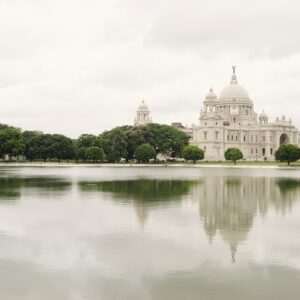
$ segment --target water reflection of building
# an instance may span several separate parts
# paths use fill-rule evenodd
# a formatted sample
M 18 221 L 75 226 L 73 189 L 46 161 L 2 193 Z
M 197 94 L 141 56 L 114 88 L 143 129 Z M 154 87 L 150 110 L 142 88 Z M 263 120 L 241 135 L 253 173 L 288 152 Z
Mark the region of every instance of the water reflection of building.
M 232 260 L 235 261 L 235 256 L 238 245 L 244 242 L 247 238 L 248 233 L 252 226 L 255 215 L 258 213 L 265 216 L 271 203 L 275 205 L 276 210 L 282 212 L 286 212 L 286 207 L 290 208 L 292 204 L 297 198 L 299 191 L 300 185 L 299 181 L 291 179 L 278 179 L 270 177 L 243 177 L 237 178 L 221 177 L 205 177 L 200 184 L 193 186 L 192 195 L 199 200 L 199 211 L 203 226 L 210 242 L 212 242 L 214 237 L 217 233 L 229 244 L 231 250 Z

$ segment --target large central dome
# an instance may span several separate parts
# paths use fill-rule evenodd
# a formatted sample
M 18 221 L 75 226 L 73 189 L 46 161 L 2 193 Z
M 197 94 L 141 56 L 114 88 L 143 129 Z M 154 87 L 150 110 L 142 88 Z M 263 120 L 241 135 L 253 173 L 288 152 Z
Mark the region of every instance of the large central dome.
M 250 99 L 248 92 L 242 86 L 238 84 L 237 78 L 235 74 L 235 67 L 233 67 L 233 75 L 232 75 L 230 84 L 222 90 L 222 91 L 219 98 L 220 101 L 231 102 L 252 102 Z

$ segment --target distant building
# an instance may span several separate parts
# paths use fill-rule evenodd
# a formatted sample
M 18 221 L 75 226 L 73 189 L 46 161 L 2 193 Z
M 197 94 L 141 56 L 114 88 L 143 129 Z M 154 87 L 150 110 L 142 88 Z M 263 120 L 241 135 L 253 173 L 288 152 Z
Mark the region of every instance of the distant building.
M 224 154 L 225 150 L 231 147 L 239 148 L 243 153 L 245 159 L 252 160 L 264 160 L 262 159 L 274 160 L 274 154 L 280 145 L 289 143 L 299 145 L 300 143 L 300 136 L 299 131 L 292 123 L 291 119 L 287 120 L 285 116 L 278 118 L 273 122 L 269 122 L 267 114 L 263 111 L 258 117 L 254 109 L 253 103 L 247 92 L 242 86 L 238 84 L 237 77 L 235 73 L 235 67 L 233 67 L 233 72 L 230 83 L 227 87 L 225 87 L 218 98 L 211 88 L 209 92 L 205 97 L 201 111 L 198 125 L 192 127 L 193 135 L 190 143 L 201 148 L 205 151 L 205 159 L 210 160 L 224 160 Z
M 134 124 L 135 126 L 146 125 L 153 122 L 150 116 L 150 111 L 144 100 L 143 100 L 141 104 L 140 104 L 138 108 L 136 117 L 134 121 Z
M 183 126 L 181 122 L 174 122 L 170 125 L 173 127 L 181 131 L 185 132 L 188 136 L 192 137 L 193 133 L 192 128 L 187 126 Z
M 284 115 L 281 118 L 277 117 L 274 122 L 269 122 L 269 118 L 264 111 L 258 116 L 254 109 L 254 105 L 247 92 L 238 82 L 235 72 L 235 66 L 232 73 L 230 84 L 221 91 L 219 98 L 212 89 L 210 89 L 203 102 L 198 125 L 192 125 L 192 127 L 184 126 L 178 121 L 170 125 L 184 132 L 191 137 L 190 144 L 198 146 L 204 150 L 206 160 L 224 160 L 224 153 L 228 148 L 235 147 L 241 150 L 246 160 L 275 160 L 274 154 L 280 145 L 289 143 L 291 144 L 300 145 L 300 132 L 293 124 L 291 119 L 287 119 Z M 137 117 L 135 118 L 134 125 L 145 125 L 151 123 L 150 112 L 143 99 L 137 111 Z

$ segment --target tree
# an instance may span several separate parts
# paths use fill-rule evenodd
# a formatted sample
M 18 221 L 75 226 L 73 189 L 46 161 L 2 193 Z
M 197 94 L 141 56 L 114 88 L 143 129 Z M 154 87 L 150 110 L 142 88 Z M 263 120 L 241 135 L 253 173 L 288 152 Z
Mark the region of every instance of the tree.
M 243 154 L 240 149 L 236 148 L 229 148 L 225 151 L 224 156 L 226 160 L 230 160 L 234 162 L 235 165 L 238 159 L 239 160 L 243 159 Z
M 28 143 L 26 151 L 26 155 L 27 159 L 34 160 L 44 160 L 46 163 L 46 160 L 50 158 L 50 148 L 53 143 L 52 135 L 50 134 L 44 134 L 40 133 L 42 134 L 37 135 L 31 139 Z
M 98 147 L 94 146 L 92 146 L 87 148 L 86 147 L 85 154 L 85 158 L 88 160 L 95 162 L 99 161 L 103 161 L 103 158 L 104 154 L 102 149 Z
M 87 148 L 95 145 L 97 138 L 98 137 L 92 134 L 83 134 L 79 136 L 79 138 L 75 141 L 77 142 L 79 147 L 82 147 Z
M 36 140 L 35 142 L 35 138 L 43 134 L 42 132 L 38 131 L 25 131 L 21 133 L 25 144 L 25 147 L 24 154 L 27 159 L 31 160 L 35 159 L 35 155 L 34 151 Z
M 85 153 L 87 148 L 94 146 L 98 146 L 98 140 L 97 136 L 90 134 L 81 134 L 78 139 L 74 141 L 74 151 L 76 160 L 85 160 Z
M 72 139 L 60 134 L 54 134 L 51 136 L 52 142 L 48 149 L 49 153 L 49 158 L 56 159 L 60 162 L 60 161 L 64 159 L 67 160 L 72 159 L 76 156 L 75 155 L 74 147 Z
M 174 157 L 180 157 L 182 152 L 183 148 L 188 145 L 189 138 L 187 134 L 171 126 L 152 123 L 147 125 L 151 132 L 150 141 L 146 141 L 153 146 L 156 151 L 156 155 L 160 153 L 168 155 Z
M 142 162 L 146 163 L 149 162 L 150 159 L 155 158 L 156 153 L 155 150 L 150 144 L 146 143 L 141 145 L 136 149 L 135 156 L 138 162 Z
M 109 131 L 104 132 L 99 138 L 100 139 L 103 146 L 103 149 L 108 161 L 111 162 L 119 162 L 121 158 L 126 158 L 128 153 L 127 150 L 128 143 L 128 139 L 126 133 L 127 129 L 128 131 L 129 126 L 124 126 L 122 127 L 117 127 Z
M 202 160 L 204 157 L 204 151 L 196 146 L 190 145 L 183 147 L 182 155 L 185 160 L 189 161 L 190 160 L 194 162 L 192 163 L 196 163 L 197 160 Z
M 290 163 L 296 161 L 300 159 L 300 148 L 295 145 L 289 144 L 283 144 L 285 145 L 281 145 L 275 153 L 275 158 L 277 161 L 286 162 L 287 162 L 288 165 L 290 165 Z
M 1 156 L 5 155 L 6 154 L 8 155 L 10 160 L 11 160 L 12 156 L 17 156 L 23 154 L 23 153 L 25 149 L 25 144 L 21 134 L 21 131 L 16 128 L 10 127 L 0 131 L 0 152 Z
M 127 154 L 126 161 L 128 162 L 129 160 L 134 158 L 136 150 L 140 145 L 147 143 L 151 144 L 152 140 L 153 142 L 153 137 L 152 132 L 151 132 L 149 127 L 145 126 L 133 126 L 135 127 L 130 127 L 126 130 L 127 142 Z

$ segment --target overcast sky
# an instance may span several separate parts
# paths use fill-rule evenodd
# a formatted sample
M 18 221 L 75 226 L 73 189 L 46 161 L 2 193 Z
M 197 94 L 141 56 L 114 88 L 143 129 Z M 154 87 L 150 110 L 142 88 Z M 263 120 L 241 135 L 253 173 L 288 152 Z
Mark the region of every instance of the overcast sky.
M 292 118 L 295 124 L 300 128 L 300 1 L 234 0 L 147 0 L 25 0 L 0 0 L 0 123 L 6 123 L 30 130 L 36 129 L 51 133 L 58 132 L 74 137 L 84 133 L 98 133 L 119 125 L 132 124 L 139 104 L 143 97 L 150 108 L 153 121 L 161 123 L 181 122 L 185 124 L 197 124 L 202 101 L 211 86 L 218 94 L 230 82 L 231 65 L 237 65 L 238 82 L 247 89 L 258 113 L 264 108 L 271 120 L 282 114 Z

